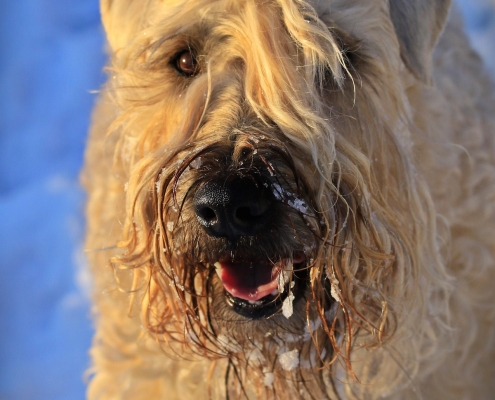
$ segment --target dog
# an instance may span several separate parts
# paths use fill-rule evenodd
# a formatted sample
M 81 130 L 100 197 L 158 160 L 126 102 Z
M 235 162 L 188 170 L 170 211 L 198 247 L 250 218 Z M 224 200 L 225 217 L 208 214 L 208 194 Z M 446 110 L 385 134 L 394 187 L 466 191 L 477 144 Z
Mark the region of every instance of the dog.
M 100 0 L 110 56 L 108 77 L 94 112 L 82 180 L 88 192 L 86 248 L 94 282 L 95 332 L 88 399 L 488 399 L 495 394 L 495 106 L 493 85 L 463 33 L 459 16 L 446 0 Z

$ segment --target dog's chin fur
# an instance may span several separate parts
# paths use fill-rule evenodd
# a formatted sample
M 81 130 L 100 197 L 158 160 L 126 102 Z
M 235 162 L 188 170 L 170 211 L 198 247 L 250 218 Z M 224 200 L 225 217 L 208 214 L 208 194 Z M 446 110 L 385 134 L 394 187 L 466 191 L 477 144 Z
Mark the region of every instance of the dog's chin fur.
M 95 284 L 96 334 L 91 352 L 94 365 L 88 391 L 89 399 L 260 398 L 349 399 L 490 398 L 494 392 L 495 221 L 495 113 L 493 87 L 468 45 L 454 11 L 441 35 L 449 4 L 446 0 L 412 2 L 406 8 L 403 0 L 321 0 L 312 2 L 285 0 L 158 1 L 102 0 L 102 13 L 111 55 L 108 80 L 95 111 L 83 178 L 89 194 L 87 248 Z M 195 208 L 195 194 L 211 183 L 241 182 L 262 189 L 269 208 L 261 230 L 243 236 L 213 235 L 202 225 Z M 229 296 L 215 266 L 219 260 L 238 260 L 272 266 L 294 265 L 278 294 L 258 305 Z M 189 50 L 198 64 L 191 73 L 178 68 L 178 56 Z

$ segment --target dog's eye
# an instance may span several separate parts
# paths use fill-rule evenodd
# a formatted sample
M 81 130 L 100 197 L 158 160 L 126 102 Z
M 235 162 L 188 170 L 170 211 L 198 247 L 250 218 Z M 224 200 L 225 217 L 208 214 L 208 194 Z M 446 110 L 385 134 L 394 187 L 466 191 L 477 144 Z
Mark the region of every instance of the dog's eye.
M 198 65 L 195 57 L 190 50 L 185 50 L 178 54 L 175 60 L 175 66 L 178 71 L 183 74 L 187 76 L 191 76 L 195 75 L 198 71 Z

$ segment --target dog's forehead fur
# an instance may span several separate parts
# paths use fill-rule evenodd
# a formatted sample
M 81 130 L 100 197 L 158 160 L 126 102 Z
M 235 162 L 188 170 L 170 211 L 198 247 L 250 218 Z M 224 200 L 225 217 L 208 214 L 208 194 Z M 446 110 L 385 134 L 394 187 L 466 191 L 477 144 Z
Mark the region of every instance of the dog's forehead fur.
M 416 398 L 414 384 L 419 381 L 423 392 L 453 396 L 476 392 L 472 385 L 454 393 L 433 372 L 462 360 L 477 372 L 461 377 L 449 370 L 449 378 L 465 387 L 493 371 L 493 363 L 476 361 L 477 354 L 490 354 L 489 343 L 493 337 L 492 320 L 475 306 L 477 290 L 485 296 L 482 307 L 495 303 L 479 271 L 494 279 L 493 223 L 488 228 L 475 211 L 483 208 L 485 219 L 493 221 L 494 161 L 493 117 L 472 105 L 493 101 L 463 38 L 454 17 L 435 51 L 451 2 L 447 0 L 186 0 L 101 0 L 101 11 L 110 49 L 109 78 L 95 113 L 84 176 L 89 195 L 87 244 L 96 286 L 95 300 L 100 313 L 93 356 L 97 373 L 90 386 L 90 398 L 182 398 L 184 386 L 197 398 L 207 397 L 199 380 L 207 381 L 210 398 L 255 398 Z M 215 263 L 235 258 L 273 265 L 304 259 L 302 270 L 288 285 L 283 310 L 260 320 L 236 314 L 227 304 L 224 281 L 215 274 Z M 195 195 L 209 185 L 223 189 L 246 183 L 263 192 L 263 200 L 271 204 L 266 230 L 233 238 L 209 233 L 200 222 Z M 176 60 L 185 53 L 197 63 L 193 73 L 183 74 Z M 469 347 L 476 330 L 483 345 Z M 464 73 L 453 71 L 445 60 L 449 60 Z M 175 355 L 197 362 L 175 360 Z
M 150 101 L 149 111 L 142 116 L 151 122 L 148 116 L 154 110 L 151 102 L 159 98 L 156 107 L 176 117 L 160 128 L 158 139 L 163 143 L 180 138 L 184 140 L 191 131 L 191 124 L 197 123 L 206 93 L 212 94 L 205 120 L 226 131 L 247 114 L 275 123 L 290 141 L 307 148 L 315 164 L 332 164 L 334 141 L 339 141 L 338 132 L 329 132 L 332 124 L 338 124 L 338 118 L 328 120 L 328 109 L 336 117 L 352 108 L 355 101 L 355 86 L 364 82 L 373 88 L 388 87 L 387 96 L 379 99 L 382 107 L 395 107 L 400 105 L 402 85 L 395 77 L 400 73 L 399 46 L 390 21 L 383 22 L 383 16 L 388 10 L 386 2 L 370 2 L 364 5 L 360 3 L 330 2 L 324 10 L 321 3 L 319 16 L 308 3 L 299 10 L 290 2 L 211 2 L 153 3 L 134 12 L 119 2 L 112 3 L 106 13 L 107 27 L 114 19 L 125 26 L 117 41 L 109 40 L 114 50 L 114 67 L 121 72 L 121 86 L 134 86 L 146 80 L 147 89 L 140 90 L 139 97 Z M 202 73 L 190 81 L 177 78 L 167 64 L 176 52 L 185 48 L 193 48 L 202 66 Z M 360 129 L 354 129 L 344 138 L 364 149 L 368 148 L 354 141 L 363 141 Z M 346 58 L 352 52 L 358 61 L 355 65 L 348 65 Z M 386 123 L 390 126 L 400 124 L 388 115 Z M 324 96 L 319 89 L 323 84 L 327 92 Z M 398 73 L 384 77 L 392 69 Z M 380 112 L 369 110 L 378 117 Z M 402 116 L 396 113 L 398 121 Z M 325 153 L 317 154 L 323 148 Z
M 412 2 L 401 0 L 379 0 L 364 2 L 360 0 L 343 1 L 339 0 L 328 1 L 322 0 L 309 1 L 305 6 L 315 10 L 319 17 L 326 22 L 333 21 L 345 31 L 364 41 L 370 38 L 380 38 L 369 34 L 378 28 L 388 30 L 388 37 L 392 36 L 390 28 L 395 27 L 402 57 L 406 64 L 417 77 L 425 81 L 430 80 L 430 71 L 431 53 L 445 22 L 450 4 L 450 0 L 438 0 L 432 1 L 424 0 Z M 228 14 L 236 14 L 239 10 L 243 10 L 244 2 L 234 1 L 213 1 L 201 2 L 148 0 L 144 2 L 129 0 L 116 2 L 108 0 L 102 2 L 103 21 L 106 27 L 109 41 L 114 50 L 124 47 L 139 33 L 147 34 L 141 30 L 154 26 L 160 28 L 163 21 L 174 21 L 175 29 L 178 29 L 175 21 L 185 22 L 179 29 L 187 29 L 187 22 L 197 21 L 205 17 L 213 20 L 224 17 Z M 201 15 L 194 18 L 183 12 L 185 8 Z M 269 2 L 255 3 L 259 10 L 269 7 Z M 390 26 L 382 14 L 390 12 L 391 19 Z M 290 7 L 282 11 L 291 13 Z M 386 45 L 385 41 L 380 40 L 381 45 Z M 119 31 L 119 35 L 113 34 Z

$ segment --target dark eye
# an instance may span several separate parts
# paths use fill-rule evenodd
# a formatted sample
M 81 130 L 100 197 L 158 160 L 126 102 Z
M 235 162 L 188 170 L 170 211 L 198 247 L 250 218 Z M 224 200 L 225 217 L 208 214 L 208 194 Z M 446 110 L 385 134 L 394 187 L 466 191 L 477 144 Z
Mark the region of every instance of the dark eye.
M 195 57 L 190 50 L 185 50 L 178 54 L 178 55 L 175 59 L 175 68 L 181 73 L 187 76 L 194 76 L 199 70 L 197 62 Z

